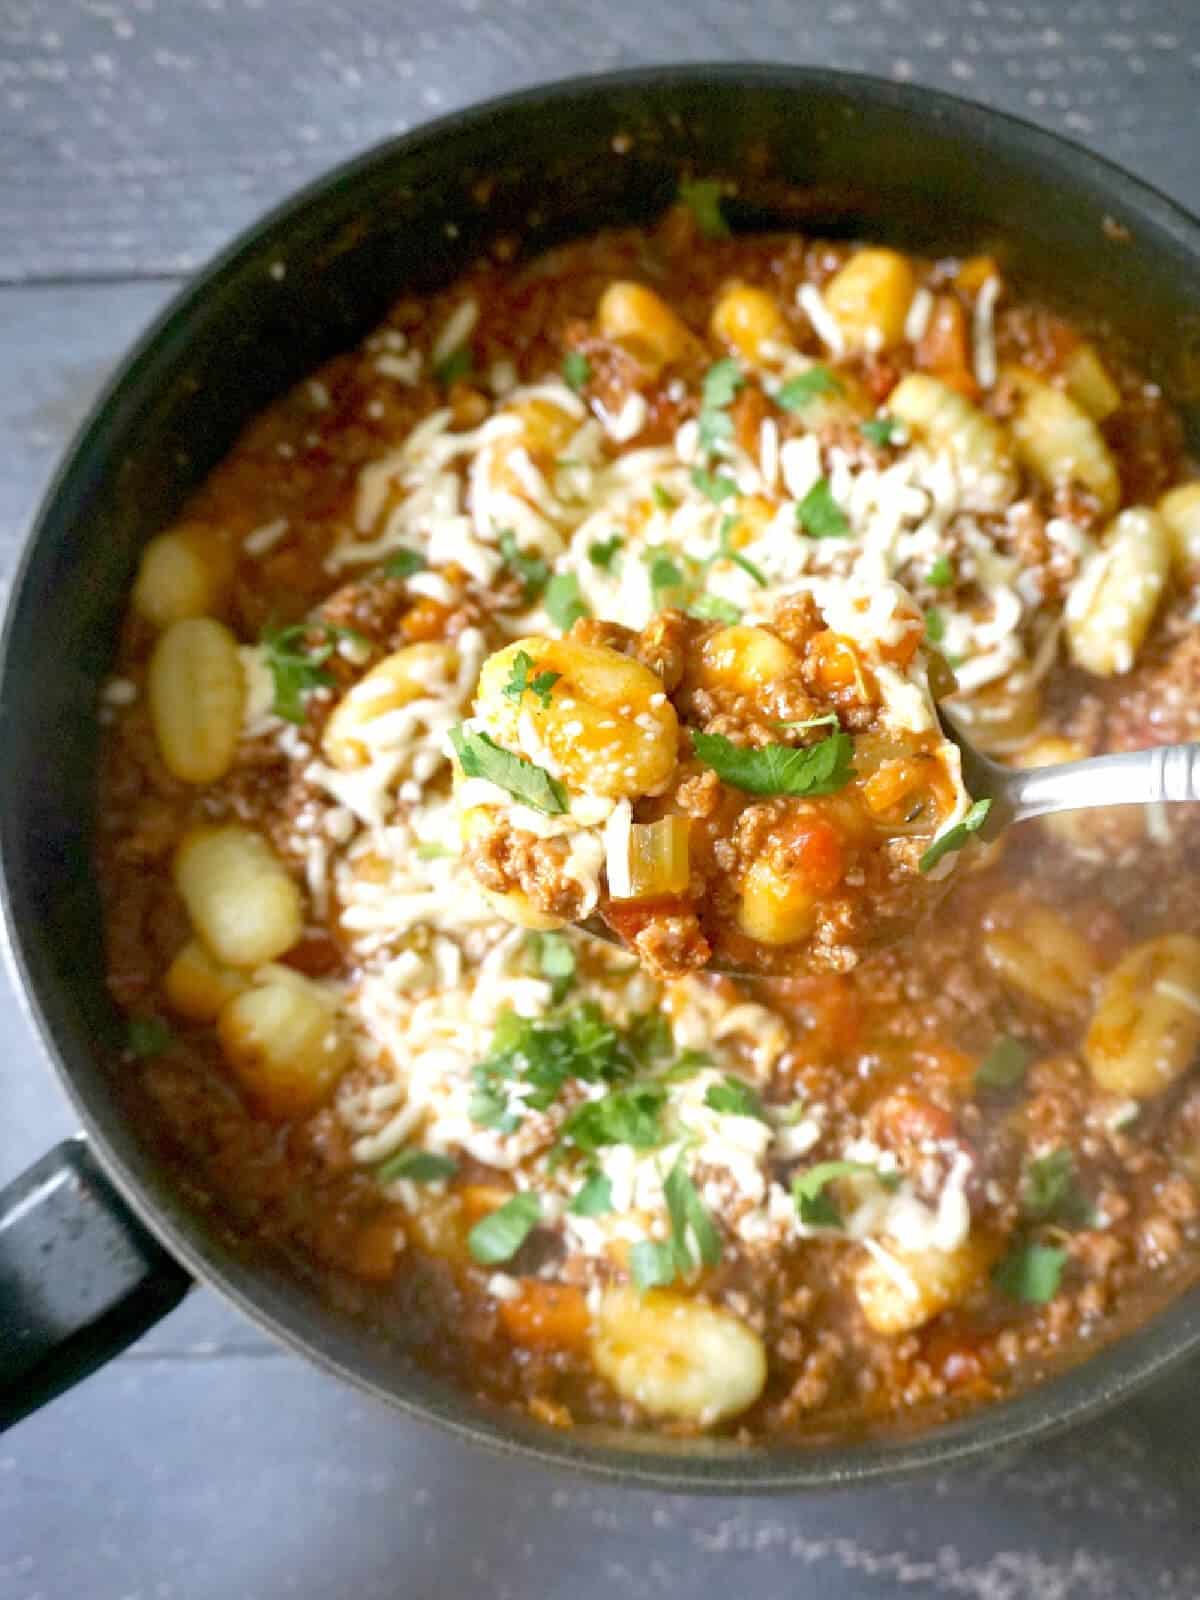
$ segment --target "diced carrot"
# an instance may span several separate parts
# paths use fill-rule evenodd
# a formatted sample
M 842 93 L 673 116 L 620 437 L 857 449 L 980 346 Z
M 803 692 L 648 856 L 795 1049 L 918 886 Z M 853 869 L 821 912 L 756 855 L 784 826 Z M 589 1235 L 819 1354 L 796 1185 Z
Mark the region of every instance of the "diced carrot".
M 500 1320 L 509 1337 L 517 1344 L 538 1349 L 578 1349 L 586 1343 L 589 1325 L 587 1305 L 583 1292 L 576 1287 L 543 1282 L 537 1279 L 521 1280 L 519 1295 L 499 1302 Z
M 403 618 L 402 629 L 406 639 L 417 642 L 444 638 L 446 622 L 450 614 L 449 608 L 428 596 L 421 596 Z
M 965 312 L 961 303 L 951 295 L 937 296 L 925 331 L 915 348 L 915 356 L 918 368 L 931 373 L 972 401 L 978 398 L 979 390 L 971 369 L 971 358 Z
M 357 1276 L 372 1282 L 385 1282 L 392 1276 L 398 1254 L 403 1244 L 403 1233 L 398 1213 L 389 1211 L 373 1218 L 361 1228 L 355 1239 L 352 1253 L 351 1270 Z
M 850 642 L 827 629 L 812 637 L 807 645 L 806 661 L 812 664 L 812 671 L 817 686 L 828 691 L 849 687 L 861 679 L 861 669 L 857 654 Z

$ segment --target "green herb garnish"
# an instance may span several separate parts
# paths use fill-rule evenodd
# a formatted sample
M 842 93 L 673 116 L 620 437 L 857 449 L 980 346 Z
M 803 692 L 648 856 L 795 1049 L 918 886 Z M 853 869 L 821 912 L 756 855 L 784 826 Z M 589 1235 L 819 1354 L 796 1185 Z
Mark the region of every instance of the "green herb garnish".
M 945 635 L 945 619 L 943 614 L 938 608 L 929 608 L 924 612 L 925 636 L 930 643 L 937 644 L 941 642 Z
M 490 1266 L 508 1261 L 514 1256 L 538 1222 L 541 1214 L 540 1200 L 536 1194 L 526 1191 L 512 1196 L 502 1205 L 470 1230 L 467 1241 L 472 1258 L 481 1265 Z
M 733 421 L 727 409 L 746 381 L 737 362 L 730 357 L 720 359 L 708 369 L 702 382 L 702 398 L 698 421 L 698 441 L 701 449 L 711 452 L 719 442 L 732 438 L 734 430 Z
M 669 1241 L 641 1240 L 632 1245 L 629 1255 L 630 1272 L 634 1283 L 639 1292 L 644 1293 L 653 1288 L 670 1285 L 676 1277 L 676 1264 L 673 1243 Z
M 420 552 L 405 547 L 394 552 L 383 564 L 383 571 L 386 576 L 398 579 L 406 579 L 423 570 L 426 566 L 426 560 Z
M 563 633 L 567 632 L 576 621 L 588 615 L 588 608 L 582 597 L 578 578 L 572 573 L 559 573 L 550 578 L 544 594 L 544 606 L 551 620 Z
M 814 399 L 823 394 L 842 393 L 843 385 L 829 369 L 822 365 L 815 365 L 803 373 L 786 381 L 774 396 L 776 402 L 781 408 L 793 412 L 801 411 Z
M 457 1162 L 450 1157 L 421 1149 L 409 1148 L 400 1151 L 380 1164 L 375 1174 L 378 1181 L 385 1185 L 401 1179 L 420 1183 L 442 1181 L 454 1176 L 458 1169 Z
M 779 722 L 777 726 L 803 731 L 822 726 L 839 727 L 839 718 L 837 713 L 833 711 L 810 718 L 791 722 Z
M 578 392 L 587 384 L 591 377 L 591 366 L 586 356 L 580 351 L 571 351 L 565 355 L 562 364 L 562 374 L 565 382 L 573 391 Z
M 706 1091 L 704 1103 L 709 1108 L 720 1113 L 754 1118 L 765 1121 L 765 1115 L 760 1097 L 756 1091 L 742 1080 L 727 1074 L 720 1083 L 711 1084 Z
M 1002 1036 L 992 1045 L 976 1070 L 974 1082 L 976 1087 L 1003 1089 L 1013 1087 L 1024 1077 L 1030 1058 L 1030 1048 L 1021 1041 L 1011 1036 Z
M 1053 1299 L 1059 1288 L 1067 1254 L 1066 1249 L 1025 1241 L 1015 1246 L 995 1268 L 992 1274 L 993 1282 L 1007 1297 L 1030 1304 L 1043 1304 Z
M 661 549 L 649 549 L 644 552 L 652 594 L 652 602 L 656 610 L 664 605 L 667 596 L 673 592 L 682 590 L 686 580 L 683 572 L 671 557 Z
M 609 1145 L 628 1145 L 636 1149 L 652 1149 L 662 1141 L 661 1113 L 666 1097 L 666 1090 L 655 1082 L 615 1090 L 598 1100 L 586 1102 L 571 1113 L 563 1123 L 561 1141 L 582 1150 L 591 1152 Z
M 1080 1188 L 1075 1173 L 1073 1153 L 1065 1147 L 1031 1161 L 1026 1169 L 1021 1190 L 1021 1203 L 1024 1214 L 1034 1220 L 1058 1222 L 1072 1226 L 1091 1226 L 1095 1219 L 1094 1209 Z
M 697 467 L 692 469 L 690 475 L 693 485 L 710 500 L 718 504 L 738 493 L 738 487 L 733 479 L 721 474 L 710 473 L 701 468 Z
M 272 674 L 274 685 L 273 711 L 283 719 L 298 724 L 304 721 L 306 696 L 318 688 L 335 686 L 335 679 L 325 666 L 341 638 L 367 644 L 363 637 L 353 629 L 318 621 L 297 623 L 286 627 L 264 629 L 261 640 L 266 665 Z M 320 635 L 319 643 L 309 643 L 312 635 Z
M 438 859 L 455 859 L 457 852 L 441 844 L 430 841 L 419 841 L 416 847 L 416 853 L 419 859 L 426 861 L 430 861 Z
M 640 1043 L 632 1026 L 623 1033 L 607 1020 L 594 1003 L 584 1003 L 564 1016 L 530 1019 L 506 1011 L 497 1022 L 488 1056 L 474 1067 L 472 1076 L 475 1094 L 470 1113 L 475 1122 L 509 1131 L 519 1125 L 519 1109 L 543 1110 L 553 1104 L 566 1082 L 615 1083 L 631 1077 L 641 1064 Z M 565 994 L 574 975 L 574 956 L 565 937 L 544 935 L 535 949 L 540 971 Z
M 828 480 L 823 477 L 816 481 L 796 507 L 796 518 L 799 528 L 806 536 L 816 539 L 847 536 L 850 530 L 847 518 L 833 498 Z
M 860 431 L 868 441 L 878 446 L 885 446 L 891 444 L 900 425 L 892 418 L 873 418 L 860 423 Z
M 530 678 L 530 673 L 536 664 L 526 651 L 517 651 L 513 659 L 511 677 L 502 692 L 506 697 L 520 701 L 526 692 L 532 693 L 540 702 L 543 708 L 549 707 L 553 685 L 560 680 L 561 674 L 548 670 L 540 671 Z
M 720 525 L 718 537 L 718 550 L 704 563 L 707 567 L 719 559 L 726 559 L 744 571 L 761 587 L 767 587 L 767 580 L 761 569 L 732 545 L 732 533 L 738 525 L 738 518 L 726 514 Z
M 656 482 L 652 485 L 651 492 L 654 502 L 659 509 L 670 510 L 677 508 L 678 500 L 661 484 Z
M 433 366 L 433 375 L 442 386 L 447 387 L 458 381 L 467 377 L 471 370 L 471 354 L 469 346 L 463 345 L 450 352 L 447 356 Z
M 127 1029 L 127 1047 L 130 1053 L 139 1059 L 149 1059 L 162 1053 L 170 1043 L 173 1036 L 170 1027 L 163 1019 L 156 1016 L 141 1016 L 130 1018 Z
M 542 557 L 521 552 L 512 529 L 503 529 L 498 536 L 498 547 L 504 562 L 523 584 L 523 596 L 526 602 L 531 602 L 541 595 L 550 577 L 550 567 Z
M 718 622 L 727 625 L 732 625 L 741 621 L 742 615 L 740 608 L 724 598 L 709 594 L 700 594 L 687 608 L 688 614 L 698 620 Z
M 729 236 L 730 230 L 723 216 L 720 203 L 721 185 L 717 180 L 703 179 L 681 179 L 678 188 L 678 199 L 692 214 L 700 233 L 707 238 L 721 238 Z
M 835 1201 L 825 1192 L 827 1184 L 840 1178 L 858 1175 L 869 1175 L 887 1189 L 894 1190 L 900 1180 L 893 1174 L 882 1173 L 870 1164 L 852 1160 L 832 1160 L 820 1163 L 793 1178 L 792 1194 L 801 1222 L 808 1226 L 818 1227 L 843 1228 L 843 1219 Z
M 622 537 L 614 534 L 606 540 L 591 542 L 588 547 L 588 557 L 592 564 L 604 571 L 611 571 L 615 559 L 623 544 Z
M 947 854 L 962 849 L 984 825 L 992 805 L 990 797 L 974 802 L 961 821 L 937 838 L 921 856 L 918 867 L 921 872 L 927 872 Z
M 926 584 L 936 588 L 943 588 L 952 585 L 955 579 L 955 571 L 952 563 L 947 555 L 942 554 L 934 562 L 926 576 Z
M 608 1177 L 601 1173 L 595 1172 L 588 1177 L 569 1204 L 567 1210 L 576 1216 L 593 1217 L 607 1214 L 612 1211 L 611 1183 Z
M 839 732 L 805 749 L 776 744 L 754 749 L 737 745 L 722 735 L 707 734 L 692 729 L 691 735 L 694 751 L 701 762 L 714 770 L 723 781 L 745 792 L 762 795 L 786 794 L 808 796 L 834 793 L 843 788 L 855 774 L 852 767 L 853 745 L 849 735 Z
M 702 1265 L 714 1267 L 721 1260 L 722 1248 L 720 1235 L 684 1166 L 684 1158 L 681 1153 L 662 1185 L 672 1227 L 672 1238 L 679 1267 L 686 1272 L 695 1262 L 692 1241 Z
M 450 731 L 450 738 L 465 776 L 483 778 L 506 790 L 519 801 L 549 815 L 563 814 L 569 809 L 564 786 L 543 768 L 523 757 L 504 749 L 486 734 L 467 732 L 461 724 Z
M 535 969 L 539 976 L 551 983 L 553 1004 L 560 1004 L 573 985 L 577 962 L 575 949 L 567 935 L 555 931 L 531 932 L 527 939 L 527 946 L 533 959 Z

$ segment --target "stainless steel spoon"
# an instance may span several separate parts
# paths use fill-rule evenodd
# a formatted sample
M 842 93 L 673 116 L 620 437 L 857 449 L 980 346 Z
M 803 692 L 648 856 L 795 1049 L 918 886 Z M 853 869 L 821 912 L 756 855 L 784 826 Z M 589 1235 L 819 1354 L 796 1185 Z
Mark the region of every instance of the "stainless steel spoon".
M 1003 766 L 978 752 L 955 719 L 952 710 L 943 704 L 938 706 L 943 732 L 960 750 L 964 787 L 974 801 L 990 800 L 990 810 L 976 837 L 990 841 L 1009 827 L 1040 816 L 1124 805 L 1146 805 L 1200 801 L 1200 743 L 1169 745 L 1144 750 L 1103 755 L 1079 761 L 1035 768 L 1016 769 Z M 580 924 L 582 930 L 616 945 L 623 943 L 596 914 Z M 706 970 L 737 976 L 754 976 L 741 970 L 712 964 Z

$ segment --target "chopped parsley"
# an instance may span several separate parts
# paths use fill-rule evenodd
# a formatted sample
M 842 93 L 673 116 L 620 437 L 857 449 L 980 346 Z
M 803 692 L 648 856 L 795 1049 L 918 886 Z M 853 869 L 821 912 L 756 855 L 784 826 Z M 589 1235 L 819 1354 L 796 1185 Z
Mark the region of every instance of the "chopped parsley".
M 587 553 L 590 561 L 593 565 L 607 572 L 612 570 L 614 561 L 623 544 L 622 538 L 615 534 L 603 541 L 597 540 L 589 544 Z
M 720 1113 L 766 1120 L 761 1100 L 757 1092 L 742 1080 L 727 1074 L 720 1083 L 711 1084 L 706 1091 L 704 1103 L 709 1108 Z
M 448 847 L 439 843 L 431 841 L 419 841 L 416 847 L 416 853 L 419 859 L 426 861 L 430 861 L 438 859 L 452 859 L 456 858 L 456 852 Z
M 655 505 L 661 510 L 671 510 L 677 507 L 679 501 L 661 484 L 656 482 L 652 485 L 651 492 Z
M 718 550 L 708 559 L 707 566 L 719 559 L 727 559 L 744 571 L 761 587 L 767 587 L 767 580 L 760 568 L 736 549 L 732 544 L 732 534 L 738 523 L 738 518 L 727 514 L 720 523 Z
M 672 1241 L 655 1241 L 646 1239 L 633 1243 L 629 1253 L 630 1270 L 635 1287 L 643 1293 L 653 1288 L 672 1284 L 676 1275 L 676 1265 L 674 1248 Z
M 433 367 L 433 376 L 442 385 L 447 388 L 455 382 L 466 378 L 471 370 L 471 352 L 468 346 L 464 345 L 455 349 Z
M 843 1228 L 843 1218 L 834 1199 L 825 1191 L 828 1184 L 840 1178 L 858 1175 L 869 1175 L 887 1189 L 894 1190 L 900 1182 L 895 1175 L 882 1173 L 870 1164 L 853 1160 L 832 1160 L 819 1163 L 793 1179 L 792 1194 L 801 1222 L 807 1226 L 818 1227 Z
M 577 392 L 584 388 L 591 378 L 592 372 L 590 363 L 585 355 L 579 351 L 571 351 L 566 354 L 562 363 L 562 372 L 563 378 L 568 387 Z
M 398 579 L 406 579 L 423 570 L 426 566 L 426 560 L 420 552 L 405 547 L 394 552 L 383 564 L 383 571 L 386 576 Z
M 576 1216 L 593 1217 L 610 1213 L 613 1209 L 610 1179 L 602 1173 L 594 1172 L 585 1181 L 568 1205 L 568 1211 Z
M 1043 1304 L 1053 1299 L 1059 1288 L 1067 1254 L 1066 1249 L 1025 1241 L 1015 1246 L 992 1271 L 993 1282 L 1007 1297 L 1030 1304 Z
M 944 615 L 939 609 L 931 607 L 924 612 L 925 635 L 930 643 L 938 644 L 944 639 L 946 626 Z
M 805 372 L 785 382 L 773 398 L 780 407 L 791 412 L 801 411 L 814 399 L 823 394 L 842 393 L 843 386 L 836 376 L 824 365 L 815 365 Z
M 578 578 L 572 573 L 559 573 L 550 578 L 544 594 L 544 606 L 551 620 L 563 633 L 567 632 L 576 621 L 588 615 L 588 608 L 582 597 Z
M 692 469 L 690 476 L 694 486 L 711 501 L 718 504 L 738 493 L 737 483 L 731 478 L 725 475 L 711 473 L 701 468 L 697 467 Z
M 659 609 L 668 602 L 668 596 L 683 589 L 685 585 L 685 575 L 675 561 L 661 548 L 652 548 L 644 552 L 652 594 L 654 608 Z
M 555 931 L 531 932 L 527 937 L 526 947 L 532 959 L 535 973 L 551 983 L 552 1001 L 557 1006 L 573 986 L 577 964 L 574 946 L 565 934 Z
M 729 236 L 730 230 L 722 214 L 720 201 L 721 185 L 717 180 L 703 179 L 681 179 L 678 188 L 678 200 L 691 212 L 700 233 L 707 238 L 723 238 Z
M 503 529 L 498 536 L 498 545 L 503 561 L 521 581 L 523 586 L 523 598 L 530 603 L 541 595 L 550 577 L 550 567 L 542 557 L 521 552 L 512 529 Z
M 130 1053 L 140 1059 L 149 1059 L 161 1054 L 172 1041 L 172 1032 L 169 1026 L 162 1018 L 155 1016 L 139 1016 L 130 1019 L 127 1030 L 127 1047 Z
M 860 431 L 869 442 L 878 446 L 885 446 L 892 443 L 900 425 L 894 419 L 878 417 L 866 420 L 860 423 Z
M 519 702 L 526 692 L 531 693 L 539 700 L 543 708 L 549 707 L 553 685 L 560 680 L 561 674 L 545 669 L 531 677 L 530 673 L 536 664 L 528 653 L 522 650 L 517 652 L 513 659 L 511 677 L 502 692 L 505 696 Z
M 717 622 L 731 626 L 741 621 L 742 613 L 739 607 L 724 598 L 708 594 L 701 594 L 694 599 L 687 609 L 689 615 L 699 620 Z
M 1095 1219 L 1094 1209 L 1078 1184 L 1071 1150 L 1064 1147 L 1030 1162 L 1025 1171 L 1020 1194 L 1022 1210 L 1028 1218 L 1041 1221 L 1051 1221 L 1073 1226 L 1091 1226 Z
M 481 1265 L 490 1266 L 508 1261 L 516 1254 L 541 1217 L 541 1205 L 537 1194 L 526 1191 L 513 1195 L 497 1209 L 474 1226 L 468 1234 L 468 1247 L 474 1260 Z
M 670 1054 L 673 1049 L 673 1037 L 670 1024 L 664 1013 L 656 1010 L 639 1014 L 632 1018 L 626 1029 L 626 1037 L 628 1048 L 641 1066 L 650 1066 Z M 691 1053 L 685 1051 L 680 1059 Z
M 319 621 L 299 623 L 280 628 L 266 627 L 261 638 L 266 664 L 272 675 L 274 686 L 273 712 L 283 719 L 298 724 L 304 721 L 306 696 L 318 688 L 335 686 L 335 679 L 325 666 L 341 638 L 366 643 L 361 634 L 350 628 Z M 308 643 L 313 635 L 319 636 L 319 642 Z
M 450 739 L 465 776 L 483 778 L 506 790 L 520 802 L 549 815 L 562 815 L 568 808 L 566 791 L 561 783 L 543 768 L 523 757 L 504 749 L 486 734 L 467 732 L 461 724 L 450 731 Z
M 938 556 L 926 575 L 926 583 L 932 587 L 943 588 L 952 585 L 955 579 L 955 568 L 947 555 L 943 554 Z
M 1022 1080 L 1027 1069 L 1031 1053 L 1027 1045 L 1012 1036 L 1003 1036 L 994 1042 L 976 1070 L 974 1082 L 976 1087 L 1003 1089 L 1012 1087 Z
M 442 1181 L 454 1176 L 458 1169 L 456 1161 L 445 1155 L 410 1147 L 400 1151 L 380 1164 L 376 1171 L 376 1179 L 384 1185 L 401 1179 L 420 1183 Z
M 804 749 L 777 744 L 754 749 L 737 745 L 722 735 L 703 733 L 692 729 L 691 736 L 695 755 L 725 782 L 748 793 L 763 795 L 785 794 L 803 796 L 831 794 L 842 789 L 855 774 L 852 767 L 853 745 L 849 735 L 838 732 Z
M 695 1262 L 692 1244 L 703 1266 L 713 1267 L 721 1260 L 722 1250 L 720 1235 L 685 1168 L 684 1158 L 681 1153 L 663 1184 L 663 1191 L 671 1221 L 673 1243 L 681 1270 L 687 1271 Z
M 616 1083 L 631 1077 L 641 1063 L 641 1051 L 631 1029 L 623 1033 L 606 1020 L 595 1003 L 584 1003 L 566 1015 L 527 1019 L 509 1011 L 501 1016 L 494 1031 L 489 1055 L 472 1070 L 474 1093 L 470 1109 L 472 1120 L 508 1133 L 520 1124 L 517 1109 L 544 1110 L 554 1103 L 566 1082 Z M 539 943 L 538 960 L 543 975 L 568 986 L 574 974 L 574 955 L 560 934 L 561 943 Z
M 933 841 L 920 858 L 919 867 L 920 872 L 927 872 L 947 854 L 962 849 L 984 825 L 992 806 L 991 798 L 984 798 L 973 803 L 961 821 Z
M 564 1121 L 561 1136 L 562 1142 L 591 1153 L 608 1145 L 628 1145 L 635 1149 L 652 1149 L 662 1142 L 661 1114 L 666 1098 L 666 1089 L 658 1083 L 641 1083 L 625 1088 L 615 1089 L 601 1099 L 586 1102 L 574 1110 Z
M 734 431 L 733 421 L 727 409 L 746 382 L 737 361 L 730 357 L 725 357 L 713 364 L 706 373 L 702 382 L 702 398 L 698 421 L 698 441 L 702 450 L 712 451 L 718 443 L 732 438 Z
M 821 477 L 816 481 L 796 507 L 796 520 L 801 532 L 811 538 L 818 539 L 847 536 L 850 530 L 847 518 L 834 499 L 827 478 Z

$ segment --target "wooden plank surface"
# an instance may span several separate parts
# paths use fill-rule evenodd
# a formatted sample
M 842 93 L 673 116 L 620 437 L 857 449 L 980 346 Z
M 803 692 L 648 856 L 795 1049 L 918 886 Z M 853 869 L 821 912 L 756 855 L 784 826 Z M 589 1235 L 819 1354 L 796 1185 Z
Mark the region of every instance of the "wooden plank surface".
M 190 270 L 261 210 L 331 163 L 385 136 L 488 95 L 546 78 L 655 61 L 756 58 L 834 65 L 957 90 L 1044 123 L 1149 174 L 1181 198 L 1200 204 L 1200 174 L 1178 116 L 1195 107 L 1200 74 L 1200 39 L 1193 0 L 831 0 L 711 0 L 650 8 L 631 0 L 448 0 L 391 5 L 368 0 L 3 0 L 0 4 L 0 118 L 5 132 L 0 173 L 0 282 L 66 276 L 173 273 Z

